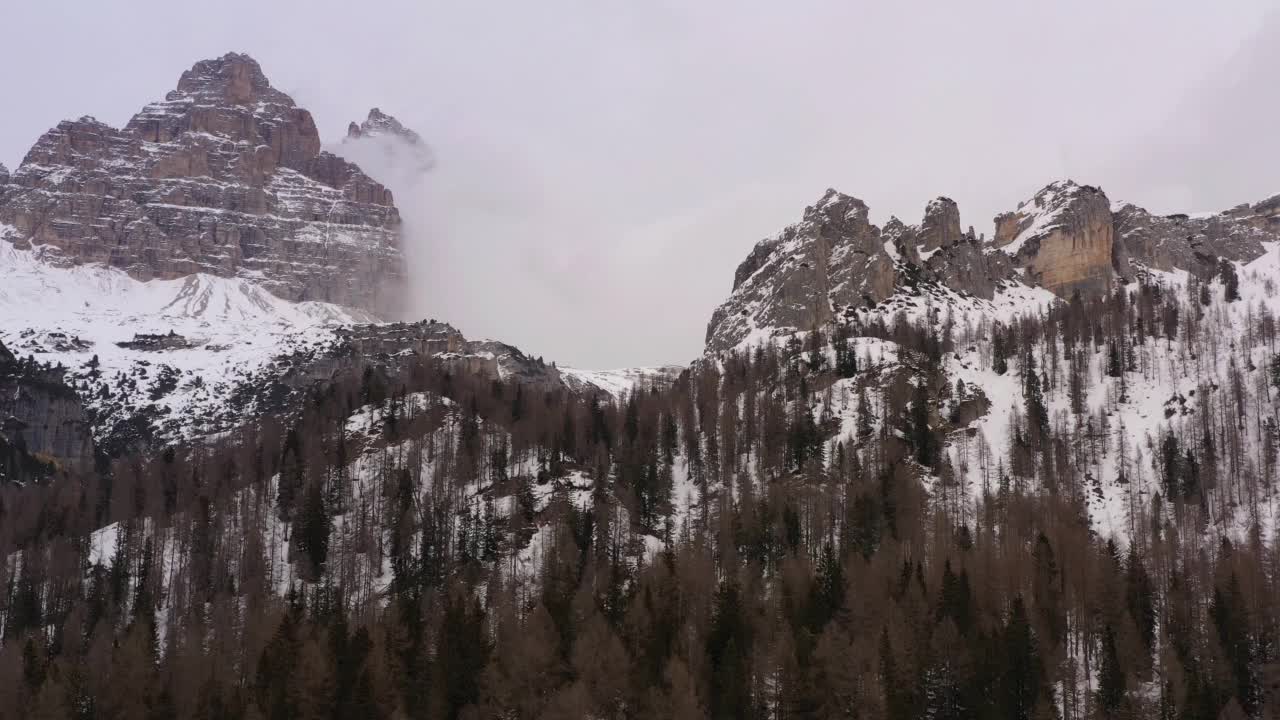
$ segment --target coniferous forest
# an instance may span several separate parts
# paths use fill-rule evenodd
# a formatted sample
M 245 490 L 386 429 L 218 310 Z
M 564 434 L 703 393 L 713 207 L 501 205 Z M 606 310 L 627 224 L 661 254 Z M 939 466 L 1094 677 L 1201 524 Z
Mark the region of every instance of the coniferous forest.
M 395 368 L 371 358 L 351 372 L 301 391 L 290 408 L 213 441 L 100 462 L 95 472 L 0 486 L 0 718 L 808 718 L 1225 719 L 1274 717 L 1280 710 L 1280 555 L 1273 524 L 1280 379 L 1274 316 L 1232 297 L 1229 282 L 1171 288 L 1148 283 L 1001 323 L 931 309 L 922 316 L 847 321 L 697 362 L 676 379 L 612 398 L 496 381 L 428 356 Z M 1167 402 L 1145 431 L 1116 421 L 1146 383 L 1167 373 L 1199 379 L 1195 402 Z M 975 421 L 993 401 L 958 368 L 984 372 L 1017 394 L 1002 437 L 989 436 Z

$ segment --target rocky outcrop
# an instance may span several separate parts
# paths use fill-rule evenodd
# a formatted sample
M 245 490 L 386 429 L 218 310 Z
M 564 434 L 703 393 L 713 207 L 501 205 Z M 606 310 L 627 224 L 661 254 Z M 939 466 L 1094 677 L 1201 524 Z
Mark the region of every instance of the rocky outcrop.
M 414 144 L 425 144 L 419 134 L 403 125 L 399 120 L 375 107 L 370 110 L 365 121 L 358 124 L 354 121 L 349 123 L 347 137 L 351 139 L 384 135 L 394 135 Z
M 996 245 L 1027 271 L 1027 278 L 1066 298 L 1077 290 L 1090 295 L 1108 291 L 1112 279 L 1132 280 L 1142 268 L 1164 271 L 1185 270 L 1205 278 L 1216 272 L 1221 259 L 1246 263 L 1264 254 L 1263 243 L 1280 240 L 1280 196 L 1217 213 L 1157 215 L 1130 203 L 1111 203 L 1101 189 L 1065 180 L 1048 185 L 1016 210 L 996 217 Z
M 805 209 L 803 220 L 758 244 L 736 270 L 732 296 L 713 313 L 706 339 L 708 349 L 726 349 L 752 337 L 758 330 L 772 331 L 777 328 L 804 330 L 828 324 L 839 306 L 884 300 L 893 290 L 893 262 L 884 249 L 879 230 L 869 222 L 867 206 L 862 201 L 829 189 L 817 203 Z
M 404 192 L 412 192 L 414 184 L 436 165 L 433 151 L 417 132 L 407 127 L 396 118 L 374 107 L 363 122 L 350 122 L 346 138 L 332 148 L 334 152 L 364 167 L 384 182 Z
M 1217 271 L 1217 263 L 1220 258 L 1238 262 L 1248 262 L 1262 255 L 1264 251 L 1262 243 L 1280 240 L 1280 195 L 1252 205 L 1242 205 L 1224 212 L 1191 216 L 1183 214 L 1160 216 L 1129 203 L 1119 203 L 1113 209 L 1113 220 L 1119 245 L 1125 261 L 1164 271 L 1183 269 L 1205 278 Z
M 1011 257 L 1016 265 L 1025 269 L 1027 278 L 1062 297 L 1069 297 L 1077 291 L 1086 294 L 1106 293 L 1116 274 L 1113 261 L 1114 232 L 1109 201 L 1100 189 L 1066 180 L 1048 185 L 1014 211 L 997 216 L 994 245 Z
M 1216 272 L 1221 259 L 1244 263 L 1263 255 L 1265 242 L 1280 241 L 1280 195 L 1216 214 L 1158 216 L 1131 204 L 1112 204 L 1100 188 L 1065 180 L 1049 184 L 1015 210 L 995 217 L 996 232 L 992 243 L 962 227 L 956 202 L 943 196 L 928 203 L 920 225 L 908 225 L 893 217 L 880 229 L 869 223 L 866 203 L 830 189 L 816 204 L 806 209 L 802 221 L 757 244 L 736 270 L 732 295 L 714 312 L 705 335 L 707 352 L 727 350 L 758 339 L 817 328 L 885 302 L 889 312 L 909 304 L 910 296 L 926 291 L 935 298 L 952 303 L 956 295 L 992 301 L 999 290 L 1017 283 L 1040 286 L 1064 298 L 1106 294 L 1117 279 L 1130 281 L 1145 269 L 1186 270 L 1206 277 Z
M 0 433 L 7 449 L 3 454 L 7 459 L 21 454 L 54 470 L 87 471 L 93 466 L 93 443 L 84 409 L 75 391 L 64 382 L 64 368 L 36 363 L 33 359 L 19 360 L 0 343 Z
M 909 270 L 919 270 L 915 277 L 941 285 L 957 293 L 988 300 L 993 298 L 999 284 L 1011 277 L 1013 265 L 1004 255 L 988 253 L 983 239 L 975 235 L 972 227 L 962 233 L 958 206 L 951 198 L 939 197 L 927 204 L 920 226 L 905 226 L 895 219 L 886 224 L 885 235 L 896 237 L 895 242 L 909 262 Z
M 921 250 L 926 252 L 958 244 L 962 238 L 959 208 L 953 199 L 940 197 L 927 204 L 923 220 L 916 236 L 921 245 Z
M 802 221 L 757 244 L 736 271 L 733 294 L 714 313 L 707 329 L 706 348 L 712 352 L 729 349 L 756 338 L 825 326 L 835 318 L 874 307 L 905 287 L 934 282 L 956 293 L 990 300 L 1001 282 L 1009 280 L 1013 272 L 1011 260 L 997 253 L 986 252 L 982 238 L 961 230 L 959 212 L 953 200 L 940 197 L 927 205 L 921 225 L 911 227 L 893 217 L 882 230 L 869 222 L 867 205 L 855 198 L 830 190 L 816 204 L 807 208 Z
M 197 272 L 252 279 L 281 298 L 330 302 L 390 315 L 400 307 L 405 274 L 399 236 L 399 217 L 390 192 L 347 160 L 323 151 L 312 115 L 270 84 L 257 63 L 248 56 L 234 53 L 194 64 L 163 101 L 146 106 L 120 130 L 89 117 L 63 122 L 40 138 L 6 185 L 0 185 L 0 223 L 12 227 L 5 239 L 21 248 L 39 248 L 47 261 L 64 264 L 101 263 L 125 270 L 138 279 L 179 277 Z
M 7 167 L 2 163 L 0 163 L 0 185 L 4 185 L 9 183 L 10 179 L 10 173 Z

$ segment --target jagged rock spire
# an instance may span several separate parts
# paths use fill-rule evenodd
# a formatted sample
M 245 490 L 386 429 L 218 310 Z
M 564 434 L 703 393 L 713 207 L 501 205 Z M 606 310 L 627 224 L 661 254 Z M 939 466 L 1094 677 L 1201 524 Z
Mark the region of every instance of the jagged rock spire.
M 348 128 L 348 138 L 355 138 L 388 134 L 398 136 L 414 144 L 423 143 L 422 139 L 418 133 L 405 126 L 396 118 L 375 107 L 370 110 L 366 120 L 361 123 L 351 122 Z

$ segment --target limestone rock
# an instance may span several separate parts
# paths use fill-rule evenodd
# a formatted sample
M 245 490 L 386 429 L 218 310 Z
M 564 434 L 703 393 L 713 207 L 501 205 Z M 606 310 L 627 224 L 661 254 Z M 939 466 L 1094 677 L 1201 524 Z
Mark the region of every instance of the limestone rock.
M 951 198 L 939 197 L 927 204 L 921 225 L 917 227 L 905 226 L 897 234 L 902 238 L 898 241 L 910 263 L 919 267 L 923 279 L 937 283 L 955 292 L 989 300 L 993 298 L 999 283 L 1010 278 L 1013 271 L 1012 263 L 1002 253 L 988 253 L 981 239 L 975 236 L 971 227 L 967 233 L 962 233 L 958 206 Z M 886 227 L 886 235 L 890 234 L 891 221 Z
M 1106 293 L 1116 274 L 1113 262 L 1114 231 L 1109 201 L 1100 189 L 1068 180 L 1053 183 L 1040 190 L 1033 198 L 1019 205 L 1016 211 L 997 216 L 994 245 L 1012 258 L 1017 266 L 1025 269 L 1028 279 L 1065 298 L 1077 291 L 1084 293 Z
M 389 316 L 401 306 L 405 273 L 399 234 L 400 219 L 390 192 L 348 161 L 323 151 L 312 115 L 270 84 L 257 63 L 248 56 L 234 53 L 194 64 L 163 101 L 146 106 L 120 130 L 88 117 L 62 122 L 39 139 L 0 195 L 0 221 L 15 228 L 7 239 L 20 248 L 40 247 L 46 259 L 63 264 L 101 263 L 123 269 L 139 279 L 174 278 L 198 272 L 252 279 L 281 298 L 332 302 Z
M 940 197 L 928 203 L 918 236 L 925 252 L 958 244 L 962 237 L 959 208 L 953 199 Z
M 1147 268 L 1162 270 L 1184 269 L 1207 277 L 1217 271 L 1220 258 L 1244 263 L 1263 255 L 1265 242 L 1280 241 L 1280 196 L 1212 215 L 1157 216 L 1130 204 L 1112 205 L 1101 189 L 1067 180 L 1049 184 L 1013 211 L 996 217 L 996 236 L 991 243 L 962 228 L 957 203 L 942 196 L 927 204 L 920 225 L 909 225 L 893 217 L 880 229 L 869 223 L 866 203 L 831 189 L 804 213 L 802 221 L 757 244 L 736 270 L 732 294 L 712 315 L 706 334 L 706 352 L 716 353 L 770 337 L 818 328 L 867 311 L 893 313 L 897 309 L 920 307 L 919 297 L 929 295 L 927 302 L 955 302 L 957 296 L 989 301 L 1016 285 L 1039 285 L 1061 297 L 1107 294 L 1116 279 L 1131 281 Z
M 1183 269 L 1203 277 L 1216 273 L 1218 258 L 1247 263 L 1265 252 L 1262 243 L 1280 240 L 1280 195 L 1252 205 L 1242 205 L 1222 213 L 1190 216 L 1183 214 L 1161 216 L 1129 203 L 1117 204 L 1113 209 L 1113 220 L 1121 253 L 1128 262 L 1163 271 Z
M 979 239 L 969 232 L 958 243 L 940 248 L 924 262 L 924 266 L 932 280 L 954 291 L 986 300 L 993 299 L 999 285 L 1013 277 L 1014 267 L 1008 257 L 1001 253 L 990 253 Z
M 39 461 L 52 464 L 58 468 L 75 471 L 88 471 L 93 465 L 93 442 L 84 407 L 74 390 L 64 382 L 65 368 L 37 363 L 31 359 L 20 360 L 0 343 L 0 436 L 7 445 Z
M 777 329 L 807 330 L 827 324 L 840 307 L 881 301 L 893 291 L 893 262 L 884 249 L 879 230 L 869 222 L 867 206 L 862 201 L 829 189 L 816 204 L 806 208 L 802 221 L 790 226 L 774 237 L 759 242 L 735 272 L 733 294 L 714 312 L 707 330 L 708 350 L 728 349 L 752 337 L 758 331 L 772 332 Z
M 866 203 L 830 189 L 817 203 L 806 209 L 802 221 L 757 244 L 735 272 L 734 292 L 713 314 L 707 330 L 707 350 L 713 352 L 732 348 L 754 338 L 820 327 L 860 309 L 872 308 L 900 291 L 923 282 L 941 284 L 958 293 L 991 300 L 999 283 L 1012 277 L 1012 262 L 997 253 L 988 253 L 972 231 L 962 234 L 958 209 L 952 200 L 943 197 L 928 203 L 920 226 L 910 226 L 893 217 L 882 230 L 869 222 Z

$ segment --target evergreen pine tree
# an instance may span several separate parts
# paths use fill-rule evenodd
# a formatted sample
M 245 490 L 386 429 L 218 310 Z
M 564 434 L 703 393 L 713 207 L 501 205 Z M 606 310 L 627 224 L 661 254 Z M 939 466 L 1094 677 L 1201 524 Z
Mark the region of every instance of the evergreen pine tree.
M 1098 677 L 1098 704 L 1104 717 L 1109 718 L 1117 717 L 1125 697 L 1126 687 L 1126 678 L 1117 655 L 1115 636 L 1111 625 L 1107 624 L 1104 630 Z
M 298 546 L 308 560 L 312 574 L 317 577 L 322 574 L 327 560 L 332 523 L 322 490 L 318 483 L 313 483 L 308 488 L 297 530 L 298 538 Z

